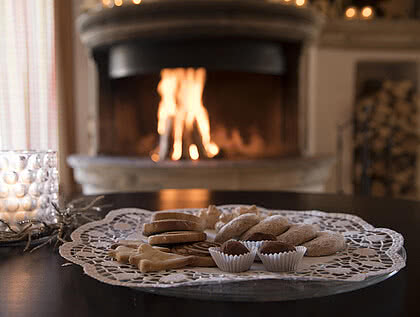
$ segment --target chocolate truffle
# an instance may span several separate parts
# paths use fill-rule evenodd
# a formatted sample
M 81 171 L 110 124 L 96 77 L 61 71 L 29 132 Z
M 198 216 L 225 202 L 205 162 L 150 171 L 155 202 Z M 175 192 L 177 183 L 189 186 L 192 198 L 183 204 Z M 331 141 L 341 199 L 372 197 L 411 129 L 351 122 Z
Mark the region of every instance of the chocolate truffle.
M 279 253 L 292 251 L 296 251 L 295 247 L 292 245 L 279 241 L 267 241 L 269 242 L 264 242 L 260 249 L 260 253 L 263 254 L 274 254 Z
M 269 234 L 258 232 L 251 234 L 248 239 L 245 240 L 248 241 L 262 241 L 266 240 L 271 241 L 276 241 L 276 236 L 272 235 L 273 234 Z
M 229 240 L 222 244 L 221 251 L 226 254 L 231 255 L 241 255 L 249 253 L 249 250 L 241 243 L 237 241 Z

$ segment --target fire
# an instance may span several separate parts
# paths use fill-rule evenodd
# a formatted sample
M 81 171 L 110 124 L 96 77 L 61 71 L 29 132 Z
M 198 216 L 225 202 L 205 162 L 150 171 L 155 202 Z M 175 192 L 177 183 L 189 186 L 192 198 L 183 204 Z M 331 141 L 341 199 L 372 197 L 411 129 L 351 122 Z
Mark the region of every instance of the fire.
M 211 141 L 210 132 L 210 126 L 208 113 L 202 102 L 202 98 L 206 76 L 206 72 L 204 68 L 195 69 L 189 68 L 187 69 L 179 68 L 177 69 L 165 69 L 161 71 L 161 80 L 158 85 L 158 89 L 161 99 L 158 110 L 158 131 L 160 138 L 159 155 L 153 158 L 164 159 L 167 153 L 172 153 L 170 157 L 174 160 L 178 160 L 189 155 L 189 158 L 196 160 L 200 158 L 200 148 L 205 156 L 212 158 L 219 153 L 219 148 L 215 143 Z M 169 140 L 172 134 L 173 142 L 172 149 L 168 148 L 171 146 Z M 198 141 L 194 133 L 199 133 Z
M 199 158 L 199 154 L 197 146 L 195 144 L 191 144 L 189 148 L 189 152 L 191 159 L 196 160 Z

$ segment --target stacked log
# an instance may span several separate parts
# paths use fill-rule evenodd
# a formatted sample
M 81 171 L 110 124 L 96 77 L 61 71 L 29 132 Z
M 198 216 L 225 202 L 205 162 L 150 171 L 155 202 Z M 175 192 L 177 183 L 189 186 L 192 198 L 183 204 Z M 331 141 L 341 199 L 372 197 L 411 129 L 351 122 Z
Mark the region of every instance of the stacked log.
M 358 97 L 355 108 L 354 151 L 354 178 L 355 192 L 379 196 L 408 197 L 415 197 L 417 192 L 416 186 L 417 164 L 417 154 L 419 147 L 419 138 L 417 120 L 417 116 L 419 99 L 415 93 L 413 82 L 407 80 L 403 81 L 393 81 L 388 80 L 381 82 L 377 81 L 367 83 L 363 93 Z

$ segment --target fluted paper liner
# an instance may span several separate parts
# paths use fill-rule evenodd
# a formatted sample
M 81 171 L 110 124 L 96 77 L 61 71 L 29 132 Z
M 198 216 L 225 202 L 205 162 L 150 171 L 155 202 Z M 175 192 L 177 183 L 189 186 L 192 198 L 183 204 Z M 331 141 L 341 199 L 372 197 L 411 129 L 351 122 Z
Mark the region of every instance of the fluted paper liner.
M 241 240 L 238 242 L 240 242 L 246 246 L 249 250 L 254 249 L 258 250 L 262 245 L 265 242 L 267 242 L 271 240 L 253 241 L 247 241 Z M 255 261 L 261 262 L 260 257 L 259 259 L 258 253 L 255 258 Z
M 273 254 L 261 254 L 258 249 L 257 253 L 259 257 L 268 271 L 277 272 L 287 272 L 296 271 L 307 249 L 306 247 L 300 246 L 295 247 L 296 251 L 292 251 Z
M 229 255 L 221 252 L 220 248 L 213 247 L 208 249 L 212 257 L 219 269 L 226 272 L 237 273 L 246 271 L 250 268 L 254 261 L 256 255 L 257 249 L 251 249 L 249 253 L 242 255 Z

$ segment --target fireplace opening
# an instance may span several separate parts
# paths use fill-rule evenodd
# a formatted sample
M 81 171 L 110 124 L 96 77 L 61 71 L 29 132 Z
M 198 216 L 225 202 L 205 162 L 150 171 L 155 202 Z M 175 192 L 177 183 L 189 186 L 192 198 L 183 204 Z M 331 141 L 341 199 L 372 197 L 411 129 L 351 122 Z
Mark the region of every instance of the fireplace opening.
M 113 140 L 102 138 L 103 143 L 113 142 L 103 154 L 150 157 L 156 161 L 164 159 L 201 159 L 206 158 L 227 159 L 256 159 L 291 156 L 298 153 L 298 114 L 292 86 L 287 75 L 274 75 L 194 69 L 166 69 L 157 74 L 140 75 L 112 80 L 113 102 Z M 197 121 L 193 121 L 190 131 L 184 124 L 183 148 L 175 150 L 175 117 L 182 110 L 180 104 L 189 102 L 181 99 L 180 92 L 169 91 L 169 96 L 162 97 L 162 86 L 174 86 L 165 89 L 182 89 L 182 80 L 187 81 L 188 76 L 199 77 L 202 82 L 202 106 L 206 116 L 208 115 L 208 137 L 202 134 Z M 179 107 L 167 111 L 175 111 L 167 117 L 161 119 L 161 125 L 167 126 L 159 131 L 159 105 L 166 102 L 170 104 L 175 102 Z M 191 145 L 196 146 L 200 156 L 191 157 Z M 196 82 L 189 85 L 201 85 Z M 208 138 L 208 143 L 202 141 Z M 201 94 L 201 90 L 195 93 Z M 189 115 L 185 113 L 185 119 Z

